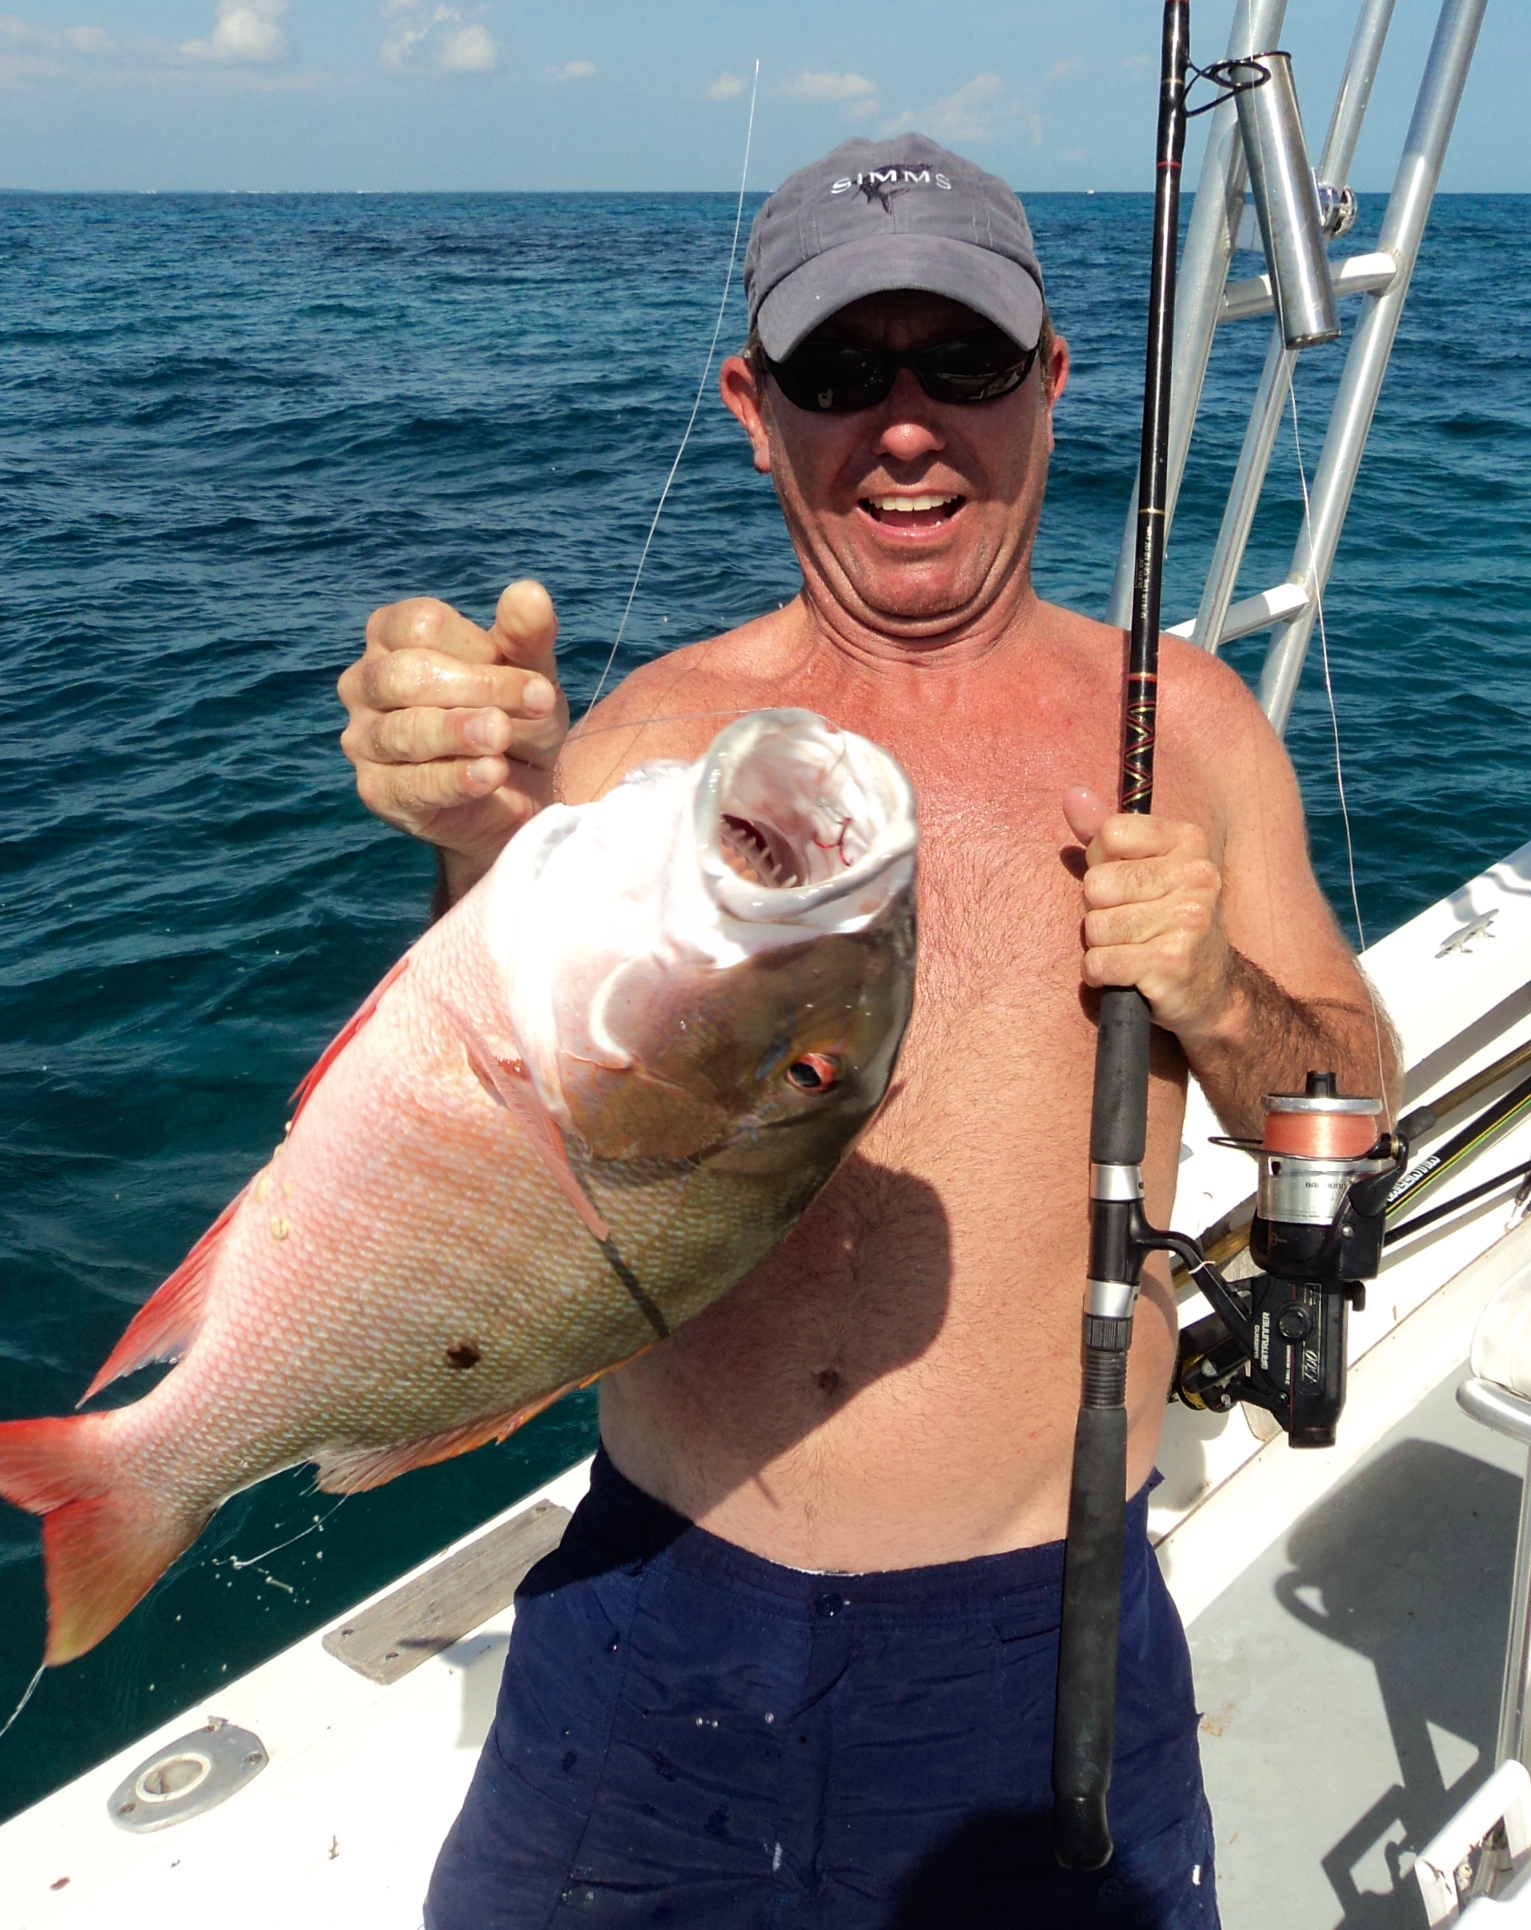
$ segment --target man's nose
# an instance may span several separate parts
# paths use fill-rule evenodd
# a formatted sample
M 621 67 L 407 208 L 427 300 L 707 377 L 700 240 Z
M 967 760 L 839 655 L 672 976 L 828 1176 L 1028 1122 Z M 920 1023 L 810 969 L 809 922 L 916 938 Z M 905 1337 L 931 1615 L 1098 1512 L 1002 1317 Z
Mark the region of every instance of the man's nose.
M 926 396 L 912 371 L 906 367 L 899 370 L 892 390 L 882 409 L 878 436 L 874 446 L 874 454 L 899 462 L 914 461 L 943 450 L 946 439 L 939 426 L 939 407 Z

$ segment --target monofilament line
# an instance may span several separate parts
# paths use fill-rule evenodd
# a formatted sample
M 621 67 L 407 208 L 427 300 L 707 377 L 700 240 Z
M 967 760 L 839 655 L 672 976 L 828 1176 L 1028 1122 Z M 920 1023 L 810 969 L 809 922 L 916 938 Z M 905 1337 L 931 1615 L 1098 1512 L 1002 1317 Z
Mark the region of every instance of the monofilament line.
M 0 1730 L 0 1739 L 4 1738 L 27 1705 L 41 1681 L 46 1669 L 46 1664 L 41 1664 L 38 1668 L 15 1708 Z
M 732 284 L 742 222 L 761 62 L 755 60 L 743 162 L 728 265 L 713 333 L 686 427 L 662 489 L 645 538 L 619 626 L 604 667 L 583 715 L 589 716 L 609 676 L 625 634 L 648 555 L 669 494 L 702 405 L 722 329 Z
M 1344 779 L 1341 745 L 1326 629 L 1322 583 L 1316 564 L 1309 488 L 1301 444 L 1298 411 L 1290 363 L 1286 374 L 1297 468 L 1303 503 L 1303 520 L 1310 567 L 1313 571 L 1313 590 L 1320 641 L 1323 678 L 1331 726 L 1337 793 L 1341 811 L 1347 861 L 1348 881 L 1357 935 L 1357 949 L 1364 952 L 1366 945 L 1357 882 L 1351 823 Z M 1370 1000 L 1376 1035 L 1379 1084 L 1385 1085 L 1383 1074 L 1384 1053 L 1376 999 L 1373 993 Z

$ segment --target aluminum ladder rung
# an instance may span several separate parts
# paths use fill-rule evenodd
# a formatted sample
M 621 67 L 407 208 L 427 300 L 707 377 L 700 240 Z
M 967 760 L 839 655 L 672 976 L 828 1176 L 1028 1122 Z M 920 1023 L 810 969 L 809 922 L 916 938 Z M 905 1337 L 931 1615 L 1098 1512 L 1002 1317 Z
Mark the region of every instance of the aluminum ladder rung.
M 1391 285 L 1398 271 L 1398 260 L 1392 252 L 1378 251 L 1345 258 L 1332 264 L 1332 278 L 1336 297 L 1382 292 Z M 1226 284 L 1216 318 L 1218 324 L 1266 315 L 1274 312 L 1274 299 L 1269 274 L 1262 274 L 1256 277 Z
M 1272 626 L 1305 615 L 1311 605 L 1311 595 L 1301 584 L 1288 581 L 1229 606 L 1218 637 L 1219 646 Z M 1194 635 L 1196 618 L 1192 618 L 1167 627 L 1168 634 L 1188 639 Z

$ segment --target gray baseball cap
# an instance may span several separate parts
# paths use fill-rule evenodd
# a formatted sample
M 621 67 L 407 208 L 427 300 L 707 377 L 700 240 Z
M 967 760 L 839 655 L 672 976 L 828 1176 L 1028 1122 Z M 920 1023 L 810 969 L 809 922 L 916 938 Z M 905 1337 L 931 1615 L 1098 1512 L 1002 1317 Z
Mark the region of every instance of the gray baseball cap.
M 1042 275 L 1022 204 L 1007 184 L 924 136 L 914 133 L 881 142 L 855 138 L 786 180 L 760 209 L 753 224 L 743 273 L 750 321 L 771 360 L 782 360 L 827 317 L 866 295 L 905 289 L 925 290 L 959 301 L 1002 328 L 1025 349 L 1036 346 L 1044 312 Z

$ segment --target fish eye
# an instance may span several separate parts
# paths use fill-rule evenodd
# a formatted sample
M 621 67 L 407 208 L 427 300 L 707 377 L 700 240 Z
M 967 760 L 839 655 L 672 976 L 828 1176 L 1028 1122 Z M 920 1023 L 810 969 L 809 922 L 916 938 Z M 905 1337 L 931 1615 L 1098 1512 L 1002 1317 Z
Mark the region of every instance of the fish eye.
M 815 1094 L 828 1092 L 839 1083 L 839 1070 L 834 1060 L 820 1054 L 811 1052 L 801 1055 L 786 1068 L 786 1078 L 798 1089 L 806 1093 Z

